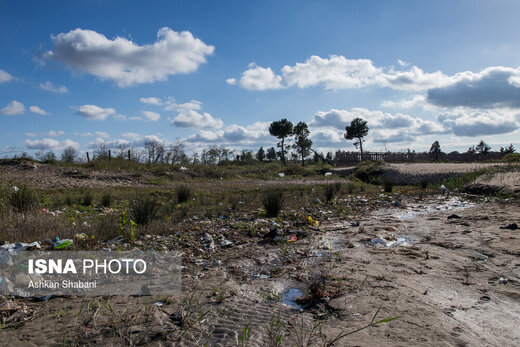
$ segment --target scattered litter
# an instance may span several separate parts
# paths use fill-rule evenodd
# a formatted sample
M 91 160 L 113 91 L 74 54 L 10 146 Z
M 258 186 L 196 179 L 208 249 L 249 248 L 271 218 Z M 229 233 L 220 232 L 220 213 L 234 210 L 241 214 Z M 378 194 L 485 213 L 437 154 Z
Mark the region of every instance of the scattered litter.
M 278 173 L 279 177 L 283 177 L 286 175 L 283 173 L 279 173 L 279 175 Z
M 516 223 L 512 223 L 504 227 L 500 227 L 500 229 L 504 229 L 515 230 L 519 229 L 518 225 Z
M 499 277 L 498 283 L 501 284 L 506 284 L 508 283 L 508 279 L 506 278 L 501 277 L 500 279 Z
M 446 218 L 449 219 L 460 219 L 463 218 L 459 215 L 455 214 L 451 214 L 451 215 Z
M 359 226 L 359 222 L 355 221 L 351 221 L 350 224 L 350 226 L 354 227 L 358 227 Z
M 447 192 L 448 190 L 443 184 L 442 186 L 441 184 L 440 189 Z
M 288 289 L 282 293 L 282 303 L 298 310 L 303 310 L 303 307 L 296 302 L 298 299 L 302 297 L 303 293 L 300 289 L 294 288 L 290 288 Z
M 124 237 L 122 236 L 118 236 L 114 238 L 108 241 L 107 240 L 107 244 L 117 245 L 121 244 L 124 240 Z
M 73 245 L 73 240 L 71 239 L 67 239 L 59 240 L 57 239 L 54 243 L 54 248 L 57 249 L 64 249 L 69 247 Z
M 15 192 L 18 192 L 20 189 L 16 186 L 14 186 L 12 187 Z
M 232 243 L 232 242 L 228 240 L 224 240 L 220 242 L 221 247 L 226 247 L 231 245 Z
M 183 166 L 182 166 L 178 169 L 181 171 L 188 171 L 189 169 Z
M 477 252 L 475 252 L 472 257 L 474 260 L 479 261 L 486 261 L 488 260 L 488 256 L 482 254 Z
M 395 200 L 392 204 L 397 207 L 400 207 L 401 206 L 401 202 L 397 200 Z
M 88 235 L 84 233 L 80 233 L 75 235 L 75 239 L 82 241 L 83 241 L 88 239 Z
M 326 176 L 330 176 L 333 174 L 331 172 L 327 172 L 323 175 Z
M 207 233 L 202 237 L 203 245 L 204 249 L 209 250 L 213 252 L 215 251 L 215 246 L 213 238 L 209 233 Z
M 0 247 L 0 251 L 6 251 L 13 255 L 16 255 L 26 250 L 29 250 L 40 249 L 40 243 L 36 241 L 32 243 L 26 243 L 18 242 L 10 244 L 1 245 Z
M 312 226 L 317 227 L 319 226 L 319 222 L 318 220 L 314 220 L 311 216 L 308 216 L 307 220 L 308 224 Z
M 293 242 L 297 241 L 297 239 L 296 235 L 292 234 L 290 235 L 288 235 L 285 237 L 288 242 Z
M 164 305 L 162 302 L 158 301 L 159 302 L 155 302 L 155 305 L 159 307 L 165 306 Z
M 316 197 L 314 201 L 315 203 L 320 204 L 322 203 L 320 199 L 317 197 Z
M 404 236 L 400 236 L 402 237 L 397 237 L 396 240 L 386 240 L 385 238 L 381 237 L 373 238 L 369 243 L 373 246 L 395 247 L 402 246 L 410 246 L 412 245 L 411 241 L 408 237 Z

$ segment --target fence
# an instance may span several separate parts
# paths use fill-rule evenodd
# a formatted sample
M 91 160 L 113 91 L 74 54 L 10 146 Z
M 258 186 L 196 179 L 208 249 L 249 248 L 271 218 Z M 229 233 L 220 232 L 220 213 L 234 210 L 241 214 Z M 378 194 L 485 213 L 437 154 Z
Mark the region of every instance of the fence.
M 436 155 L 424 152 L 420 153 L 410 152 L 401 153 L 383 152 L 364 152 L 362 157 L 359 152 L 345 152 L 337 151 L 334 161 L 337 166 L 343 166 L 354 165 L 362 161 L 384 161 L 390 163 L 403 163 L 426 162 L 442 161 L 459 162 L 471 162 L 491 160 L 500 160 L 505 154 L 498 152 L 491 152 L 483 154 L 473 153 L 463 153 L 453 152 L 448 154 L 442 153 Z

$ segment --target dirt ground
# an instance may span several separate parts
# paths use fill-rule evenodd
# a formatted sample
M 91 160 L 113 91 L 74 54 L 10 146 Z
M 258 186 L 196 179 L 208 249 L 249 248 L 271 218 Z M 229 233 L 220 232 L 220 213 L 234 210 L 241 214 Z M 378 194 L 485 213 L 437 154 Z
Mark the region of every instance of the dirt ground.
M 309 332 L 313 320 L 320 316 L 321 332 L 329 339 L 344 330 L 351 331 L 368 323 L 379 308 L 378 318 L 400 317 L 394 321 L 369 328 L 337 342 L 336 346 L 397 345 L 477 345 L 514 346 L 520 344 L 520 326 L 517 318 L 520 314 L 520 231 L 499 228 L 520 220 L 519 203 L 493 201 L 462 204 L 452 197 L 440 195 L 426 198 L 407 198 L 401 206 L 377 208 L 368 202 L 354 218 L 361 226 L 351 226 L 350 221 L 324 213 L 320 232 L 291 246 L 285 253 L 276 244 L 244 243 L 219 252 L 220 266 L 202 266 L 187 258 L 188 267 L 183 277 L 184 290 L 200 293 L 202 302 L 215 312 L 206 322 L 211 346 L 235 345 L 244 323 L 251 323 L 251 346 L 261 346 L 266 339 L 266 325 L 277 311 L 284 320 L 296 326 L 301 319 Z M 28 315 L 34 315 L 22 327 L 0 331 L 3 341 L 14 346 L 46 345 L 67 343 L 112 344 L 128 343 L 123 332 L 110 327 L 110 312 L 99 312 L 97 319 L 85 320 L 84 315 L 91 298 L 54 298 L 45 302 L 33 302 L 28 299 L 8 302 L 27 306 Z M 154 306 L 155 297 L 113 297 L 111 306 L 121 315 L 127 314 L 128 336 L 142 336 L 142 344 L 167 345 L 178 340 L 178 328 L 175 324 L 176 301 L 164 308 Z M 342 293 L 326 295 L 317 307 L 301 310 L 281 301 L 266 299 L 266 293 L 282 293 L 291 287 L 307 292 L 309 282 L 318 275 L 328 278 L 325 287 L 341 283 Z M 408 241 L 394 247 L 374 246 L 371 241 L 379 237 L 390 240 L 402 237 Z M 201 341 L 199 328 L 181 342 L 186 345 L 198 345 Z M 285 345 L 298 345 L 295 331 L 284 337 Z M 138 307 L 147 313 L 148 321 L 139 322 Z M 316 336 L 313 346 L 323 342 Z M 217 291 L 224 299 L 215 299 Z M 461 217 L 448 219 L 453 213 Z
M 305 226 L 308 210 L 286 211 L 287 220 L 278 220 L 280 233 L 298 235 L 297 242 L 271 242 L 263 236 L 273 227 L 273 219 L 247 216 L 211 223 L 204 220 L 193 220 L 183 226 L 192 243 L 178 242 L 169 236 L 142 237 L 134 246 L 183 250 L 182 294 L 169 297 L 138 296 L 70 297 L 54 297 L 47 301 L 37 301 L 27 298 L 0 297 L 0 342 L 10 346 L 74 345 L 115 345 L 256 346 L 419 346 L 475 346 L 519 346 L 520 340 L 520 231 L 511 224 L 520 224 L 520 200 L 478 197 L 441 191 L 431 191 L 427 194 L 409 194 L 383 193 L 369 197 L 362 193 L 338 195 L 332 204 L 318 203 L 312 211 L 312 216 L 320 222 L 319 228 Z M 225 236 L 233 242 L 230 246 L 209 250 L 204 248 L 201 240 L 207 231 L 217 240 Z M 369 324 L 377 312 L 376 321 L 386 318 L 398 319 L 372 326 L 333 342 L 339 334 L 356 330 Z M 489 177 L 486 182 L 518 184 L 518 171 L 504 178 Z M 348 206 L 348 213 L 338 213 L 336 206 Z

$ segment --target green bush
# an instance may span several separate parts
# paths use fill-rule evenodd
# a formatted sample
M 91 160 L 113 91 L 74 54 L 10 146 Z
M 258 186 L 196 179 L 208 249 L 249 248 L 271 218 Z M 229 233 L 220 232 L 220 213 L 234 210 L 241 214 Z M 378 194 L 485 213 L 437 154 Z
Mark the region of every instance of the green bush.
M 177 199 L 178 203 L 182 203 L 187 202 L 190 197 L 192 193 L 190 187 L 189 187 L 186 185 L 180 185 L 176 187 L 175 192 Z
M 19 188 L 15 187 L 11 188 L 11 189 L 8 195 L 8 204 L 14 211 L 19 212 L 26 212 L 34 208 L 38 205 L 38 200 L 37 195 L 35 191 L 25 186 Z
M 520 153 L 510 153 L 506 155 L 502 158 L 502 161 L 507 162 L 519 162 L 520 160 Z
M 272 190 L 265 193 L 262 197 L 262 203 L 268 217 L 277 217 L 281 210 L 282 210 L 282 206 L 284 201 L 284 195 L 283 191 L 279 190 Z
M 101 201 L 101 205 L 108 208 L 109 207 L 111 206 L 112 200 L 112 195 L 110 191 L 106 191 L 102 196 Z
M 360 162 L 357 166 L 356 170 L 353 176 L 366 183 L 373 184 L 379 184 L 381 179 L 381 175 L 383 171 L 382 167 L 383 163 L 381 162 L 371 162 L 366 161 Z
M 150 195 L 144 196 L 136 196 L 130 203 L 130 214 L 133 221 L 140 225 L 146 225 L 156 218 L 158 211 L 158 201 L 154 197 Z
M 335 184 L 329 184 L 325 186 L 325 193 L 326 201 L 329 202 L 333 200 L 335 195 L 337 191 Z
M 83 193 L 82 200 L 82 205 L 86 206 L 90 206 L 92 204 L 93 200 L 93 196 L 91 191 L 89 190 L 87 190 L 87 191 Z
M 388 180 L 384 180 L 383 183 L 384 192 L 389 193 L 391 193 L 393 191 L 394 183 L 392 181 Z

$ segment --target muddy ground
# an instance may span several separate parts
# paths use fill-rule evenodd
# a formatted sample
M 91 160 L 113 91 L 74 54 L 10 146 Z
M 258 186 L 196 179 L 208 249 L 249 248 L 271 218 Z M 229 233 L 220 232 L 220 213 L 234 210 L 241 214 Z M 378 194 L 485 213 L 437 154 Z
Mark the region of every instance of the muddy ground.
M 218 221 L 190 220 L 178 230 L 188 235 L 182 242 L 170 236 L 143 236 L 131 247 L 180 250 L 184 252 L 183 261 L 182 294 L 168 297 L 55 297 L 43 302 L 27 298 L 0 297 L 0 313 L 3 323 L 0 330 L 0 343 L 12 346 L 61 345 L 148 345 L 275 346 L 278 340 L 282 346 L 367 346 L 380 345 L 403 346 L 475 345 L 518 346 L 520 342 L 520 232 L 510 224 L 520 224 L 520 200 L 516 199 L 477 197 L 434 189 L 424 194 L 381 193 L 369 197 L 361 193 L 338 195 L 332 204 L 318 203 L 311 209 L 287 210 L 274 227 L 282 235 L 298 235 L 295 242 L 277 242 L 264 237 L 273 227 L 273 219 L 251 214 Z M 209 232 L 215 240 L 228 239 L 234 243 L 222 248 L 217 241 L 215 250 L 204 248 L 202 238 Z M 362 330 L 331 343 L 341 332 L 350 332 L 369 324 L 377 312 L 376 321 L 386 318 L 398 318 Z M 309 214 L 320 222 L 319 228 L 306 225 Z M 338 213 L 338 206 L 348 207 L 348 213 Z

